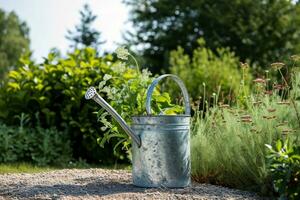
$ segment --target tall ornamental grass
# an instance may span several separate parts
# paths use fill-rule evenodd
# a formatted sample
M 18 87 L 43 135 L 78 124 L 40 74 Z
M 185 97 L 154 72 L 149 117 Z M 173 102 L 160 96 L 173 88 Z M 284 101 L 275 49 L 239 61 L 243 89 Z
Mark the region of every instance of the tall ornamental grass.
M 282 71 L 283 63 L 276 63 L 272 65 L 282 78 L 281 82 L 272 82 L 266 77 L 254 79 L 252 94 L 244 97 L 244 103 L 232 106 L 220 103 L 212 108 L 206 108 L 206 112 L 198 110 L 194 119 L 192 131 L 192 174 L 195 181 L 202 182 L 213 183 L 232 187 L 258 191 L 264 194 L 271 190 L 271 183 L 267 169 L 267 149 L 264 144 L 269 144 L 273 145 L 279 139 L 288 139 L 298 144 L 300 143 L 300 121 L 299 117 L 300 103 L 300 72 L 294 67 L 289 79 L 282 75 Z M 287 80 L 291 80 L 289 85 Z M 195 105 L 197 109 L 200 106 Z

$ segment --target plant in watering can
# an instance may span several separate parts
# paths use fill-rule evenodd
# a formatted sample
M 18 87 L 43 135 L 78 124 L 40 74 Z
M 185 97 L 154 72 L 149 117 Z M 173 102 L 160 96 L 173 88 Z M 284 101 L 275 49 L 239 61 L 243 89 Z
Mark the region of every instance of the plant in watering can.
M 161 75 L 153 80 L 148 79 L 147 81 L 144 80 L 147 70 L 140 73 L 137 65 L 137 72 L 133 75 L 137 78 L 121 84 L 125 86 L 118 90 L 104 86 L 106 81 L 110 80 L 115 81 L 121 81 L 118 79 L 107 75 L 99 87 L 100 92 L 106 92 L 107 96 L 112 99 L 119 95 L 110 105 L 99 95 L 94 87 L 89 88 L 85 95 L 86 99 L 92 99 L 107 111 L 132 140 L 133 184 L 142 187 L 184 187 L 190 185 L 190 138 L 189 134 L 190 116 L 190 110 L 189 97 L 186 89 L 183 83 L 177 76 L 170 74 Z M 174 113 L 183 109 L 170 103 L 170 97 L 166 94 L 160 94 L 155 86 L 164 78 L 169 78 L 178 84 L 183 95 L 185 110 L 185 114 L 174 115 L 168 115 L 169 112 Z M 117 112 L 113 107 L 120 109 L 121 113 L 133 109 L 129 114 L 140 114 L 132 117 L 132 123 L 128 126 L 125 120 Z M 136 61 L 134 57 L 124 48 L 117 49 L 118 57 L 122 59 L 127 59 L 130 55 Z M 116 126 L 112 126 L 107 120 L 105 128 L 109 128 L 109 132 L 116 131 Z M 116 132 L 107 134 L 107 138 L 114 137 L 122 137 L 122 134 Z M 104 121 L 107 114 L 99 114 L 101 121 Z M 145 83 L 149 82 L 151 82 L 149 88 Z M 122 139 L 127 142 L 127 136 Z M 156 106 L 151 107 L 151 103 Z M 130 116 L 126 115 L 124 117 L 128 118 Z M 164 102 L 167 106 L 163 106 Z M 144 110 L 145 105 L 146 115 Z
M 148 70 L 144 69 L 141 72 L 138 63 L 134 56 L 130 54 L 128 50 L 123 47 L 119 47 L 116 51 L 116 55 L 120 59 L 127 62 L 122 62 L 117 66 L 113 66 L 113 70 L 114 74 L 108 74 L 104 75 L 103 79 L 99 84 L 98 88 L 100 93 L 121 116 L 127 123 L 131 123 L 131 116 L 136 115 L 145 114 L 146 112 L 145 108 L 146 92 L 147 88 L 153 80 L 154 78 Z M 131 141 L 128 136 L 115 121 L 111 120 L 107 112 L 102 109 L 98 113 L 98 120 L 102 122 L 104 126 L 100 128 L 105 132 L 104 136 L 98 138 L 98 142 L 102 147 L 112 138 L 117 138 L 118 140 L 113 150 L 120 158 L 120 151 L 126 151 L 130 160 L 131 158 Z M 154 113 L 158 113 L 162 112 L 166 114 L 174 114 L 182 112 L 183 110 L 182 106 L 175 105 L 171 103 L 171 99 L 168 92 L 160 92 L 159 88 L 155 88 L 152 98 L 153 106 L 152 108 Z M 135 64 L 135 68 L 128 69 L 127 64 L 129 58 L 133 60 Z

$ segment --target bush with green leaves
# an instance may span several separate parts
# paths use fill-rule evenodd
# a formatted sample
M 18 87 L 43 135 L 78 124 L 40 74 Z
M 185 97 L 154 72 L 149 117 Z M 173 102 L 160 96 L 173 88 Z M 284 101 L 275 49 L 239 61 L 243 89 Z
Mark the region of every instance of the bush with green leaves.
M 266 145 L 269 151 L 267 155 L 268 161 L 268 168 L 271 178 L 275 192 L 278 194 L 279 199 L 286 199 L 295 200 L 300 198 L 300 145 L 295 145 L 291 143 L 287 140 L 283 141 L 279 139 L 276 143 L 276 146 L 272 146 L 267 144 Z
M 206 182 L 224 185 L 232 187 L 253 190 L 261 192 L 265 194 L 272 189 L 266 158 L 267 152 L 265 144 L 273 144 L 279 139 L 286 138 L 299 144 L 300 130 L 300 121 L 299 117 L 300 103 L 300 93 L 299 89 L 300 73 L 298 69 L 294 67 L 292 75 L 292 82 L 290 86 L 286 85 L 286 79 L 279 83 L 273 83 L 268 79 L 255 79 L 252 93 L 246 99 L 245 104 L 239 104 L 232 106 L 220 102 L 220 104 L 215 103 L 213 108 L 207 108 L 207 112 L 197 111 L 194 119 L 192 131 L 192 146 L 191 150 L 192 158 L 192 173 L 195 180 L 201 182 Z M 273 65 L 276 66 L 284 66 L 281 62 Z M 197 109 L 199 105 L 193 106 Z M 271 91 L 268 85 L 272 87 Z
M 101 57 L 97 56 L 96 51 L 90 47 L 83 50 L 76 50 L 72 53 L 68 54 L 66 58 L 62 58 L 54 52 L 50 53 L 41 64 L 37 64 L 25 57 L 20 59 L 24 66 L 12 71 L 10 71 L 7 78 L 3 81 L 0 90 L 0 119 L 5 123 L 9 125 L 16 125 L 19 123 L 16 117 L 21 113 L 25 113 L 30 117 L 29 126 L 36 127 L 38 123 L 35 116 L 37 115 L 41 126 L 45 128 L 55 127 L 60 130 L 69 135 L 72 142 L 73 154 L 75 158 L 84 158 L 90 162 L 96 162 L 105 163 L 113 162 L 116 158 L 111 152 L 109 144 L 105 149 L 99 147 L 96 140 L 104 134 L 100 129 L 101 123 L 97 122 L 97 115 L 94 113 L 98 108 L 96 104 L 90 103 L 84 99 L 85 92 L 89 86 L 97 85 L 102 81 L 105 74 L 114 74 L 114 69 L 118 68 L 120 62 L 115 62 L 112 56 L 108 55 Z M 131 67 L 125 66 L 124 77 L 129 76 L 126 80 L 130 79 Z
M 29 128 L 21 126 L 18 127 L 14 126 L 8 126 L 0 123 L 0 163 L 27 162 L 28 162 L 43 166 L 48 165 L 65 166 L 72 158 L 72 150 L 70 144 L 70 140 L 67 135 L 63 132 L 59 131 L 55 128 L 46 129 L 39 127 L 33 128 Z
M 239 69 L 239 60 L 235 55 L 226 48 L 219 48 L 216 53 L 206 47 L 204 39 L 198 39 L 198 47 L 193 52 L 193 56 L 191 57 L 184 52 L 183 48 L 179 47 L 174 51 L 171 52 L 170 57 L 170 71 L 175 74 L 179 75 L 184 81 L 192 98 L 196 100 L 200 97 L 204 96 L 209 97 L 216 93 L 220 92 L 219 98 L 230 100 L 235 98 L 232 98 L 240 93 L 241 84 L 249 85 L 248 84 L 250 76 L 246 68 Z M 248 91 L 247 86 L 242 88 Z M 245 83 L 240 82 L 245 79 Z
M 14 125 L 18 124 L 17 116 L 21 113 L 26 113 L 30 118 L 29 123 L 31 127 L 36 127 L 38 123 L 45 128 L 55 127 L 69 135 L 72 142 L 73 154 L 76 158 L 84 158 L 89 162 L 111 163 L 118 159 L 126 158 L 126 152 L 130 146 L 128 138 L 116 124 L 110 124 L 110 118 L 105 111 L 98 120 L 96 111 L 100 108 L 95 102 L 89 102 L 84 99 L 84 95 L 89 86 L 99 86 L 100 92 L 107 101 L 124 117 L 126 121 L 130 122 L 130 116 L 144 112 L 145 92 L 154 77 L 146 70 L 140 71 L 133 68 L 128 64 L 115 60 L 112 55 L 108 55 L 101 57 L 97 56 L 96 51 L 91 48 L 86 48 L 69 54 L 66 58 L 61 58 L 54 52 L 50 53 L 43 63 L 37 64 L 31 61 L 27 58 L 21 58 L 24 66 L 14 71 L 10 71 L 7 78 L 3 81 L 0 90 L 0 118 L 5 124 Z M 154 96 L 156 108 L 167 108 L 170 104 L 170 98 L 167 93 L 160 94 L 157 89 Z M 173 107 L 167 111 L 171 112 L 181 107 Z M 112 151 L 113 147 L 119 144 L 124 144 L 118 148 L 117 147 Z M 104 148 L 100 148 L 99 143 L 101 143 Z M 109 143 L 103 144 L 109 139 Z M 122 49 L 125 53 L 129 51 Z M 38 115 L 39 122 L 36 120 Z M 113 137 L 117 135 L 122 137 Z

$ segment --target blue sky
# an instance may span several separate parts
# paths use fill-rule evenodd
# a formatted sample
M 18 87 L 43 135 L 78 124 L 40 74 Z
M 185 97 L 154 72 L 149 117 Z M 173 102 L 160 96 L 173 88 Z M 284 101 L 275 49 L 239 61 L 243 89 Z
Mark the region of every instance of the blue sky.
M 131 25 L 128 21 L 128 8 L 119 0 L 0 0 L 0 8 L 6 11 L 15 11 L 20 18 L 27 23 L 30 29 L 31 49 L 33 52 L 33 56 L 36 60 L 41 61 L 43 56 L 46 56 L 51 48 L 56 47 L 64 53 L 68 50 L 69 42 L 65 37 L 68 29 L 74 30 L 74 26 L 79 23 L 80 19 L 79 12 L 85 3 L 87 3 L 91 6 L 93 13 L 97 15 L 98 17 L 93 26 L 102 33 L 102 39 L 106 40 L 106 44 L 103 45 L 103 49 L 107 51 L 113 51 L 117 47 L 117 43 L 122 41 L 122 36 L 121 32 L 125 32 L 125 30 L 131 29 Z

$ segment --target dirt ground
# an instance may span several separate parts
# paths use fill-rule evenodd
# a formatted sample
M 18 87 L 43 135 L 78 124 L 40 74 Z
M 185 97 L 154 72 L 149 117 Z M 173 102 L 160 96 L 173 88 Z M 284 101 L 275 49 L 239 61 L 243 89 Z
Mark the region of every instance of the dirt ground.
M 201 184 L 193 183 L 191 187 L 180 189 L 154 188 L 142 188 L 132 185 L 131 178 L 131 174 L 129 171 L 121 170 L 91 169 L 66 169 L 55 171 L 31 174 L 22 173 L 18 174 L 8 174 L 0 175 L 0 199 L 157 199 L 231 199 L 260 199 L 256 194 L 212 185 L 206 184 Z

